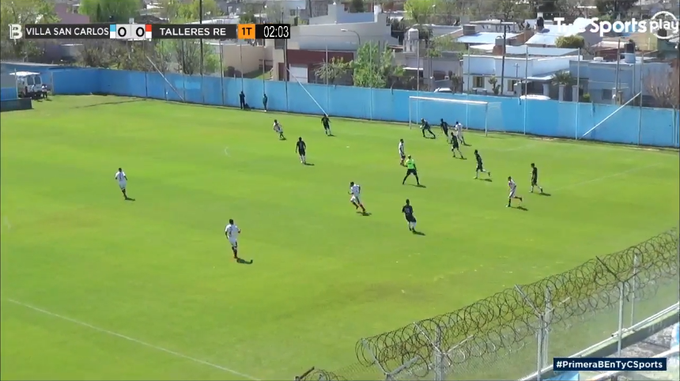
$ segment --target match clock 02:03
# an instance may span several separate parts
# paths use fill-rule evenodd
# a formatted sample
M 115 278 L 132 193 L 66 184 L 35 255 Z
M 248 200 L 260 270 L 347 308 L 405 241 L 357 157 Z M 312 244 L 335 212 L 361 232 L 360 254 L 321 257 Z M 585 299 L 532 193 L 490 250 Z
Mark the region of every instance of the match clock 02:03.
M 291 24 L 260 24 L 256 26 L 257 30 L 256 32 L 257 38 L 268 39 L 290 39 L 291 35 Z

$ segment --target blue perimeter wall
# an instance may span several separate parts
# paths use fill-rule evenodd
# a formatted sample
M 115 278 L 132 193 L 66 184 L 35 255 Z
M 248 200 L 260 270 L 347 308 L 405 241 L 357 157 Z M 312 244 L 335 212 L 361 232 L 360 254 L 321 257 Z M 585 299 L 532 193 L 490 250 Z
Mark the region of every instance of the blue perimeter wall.
M 441 117 L 451 124 L 457 120 L 472 129 L 484 129 L 485 122 L 489 131 L 498 131 L 564 138 L 579 138 L 598 123 L 604 122 L 584 139 L 616 143 L 680 148 L 680 113 L 671 109 L 640 108 L 627 105 L 607 119 L 619 106 L 602 104 L 528 100 L 516 98 L 458 94 L 449 94 L 340 86 L 331 86 L 250 79 L 191 76 L 169 73 L 164 75 L 187 102 L 210 105 L 239 107 L 238 93 L 243 89 L 249 105 L 257 109 L 262 108 L 262 98 L 264 91 L 269 96 L 268 109 L 276 111 L 321 115 L 321 108 L 330 116 L 399 122 L 416 121 L 423 117 L 436 125 Z M 28 64 L 3 64 L 3 71 L 23 70 L 41 72 L 45 83 L 51 84 L 54 94 L 69 95 L 103 94 L 177 101 L 182 100 L 159 73 L 151 73 L 89 68 L 71 68 L 35 66 Z M 409 96 L 420 96 L 489 102 L 489 106 L 427 101 L 409 101 Z

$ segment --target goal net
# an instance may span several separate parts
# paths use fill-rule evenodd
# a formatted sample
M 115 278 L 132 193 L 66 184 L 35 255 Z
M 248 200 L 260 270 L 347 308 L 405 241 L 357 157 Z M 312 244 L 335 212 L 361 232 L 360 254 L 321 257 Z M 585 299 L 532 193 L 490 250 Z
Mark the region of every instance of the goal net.
M 427 97 L 423 96 L 411 96 L 409 99 L 409 128 L 417 127 L 420 123 L 421 119 L 425 119 L 432 125 L 438 124 L 441 118 L 451 125 L 458 121 L 467 129 L 480 130 L 486 133 L 494 131 L 504 131 L 500 103 L 466 100 Z

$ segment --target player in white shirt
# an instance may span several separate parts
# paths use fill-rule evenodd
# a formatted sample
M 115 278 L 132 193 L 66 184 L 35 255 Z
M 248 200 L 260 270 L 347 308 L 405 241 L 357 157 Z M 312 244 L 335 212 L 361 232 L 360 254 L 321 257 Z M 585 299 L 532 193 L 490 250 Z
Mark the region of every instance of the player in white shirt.
M 113 178 L 117 180 L 117 181 L 125 200 L 130 200 L 130 199 L 127 195 L 126 190 L 127 178 L 125 172 L 121 169 L 123 168 L 118 168 L 118 170 Z
M 402 139 L 400 139 L 398 147 L 398 149 L 400 160 L 400 165 L 402 166 L 406 165 L 404 164 L 406 157 L 405 151 L 404 140 Z
M 519 202 L 523 202 L 523 198 L 517 195 L 516 192 L 517 186 L 513 179 L 509 175 L 508 180 L 508 184 L 510 192 L 508 198 L 508 203 L 507 207 L 511 207 L 512 198 L 513 199 L 517 199 L 521 201 Z
M 237 225 L 235 225 L 234 220 L 230 219 L 228 224 L 225 229 L 225 235 L 229 242 L 230 242 L 233 254 L 235 260 L 238 260 L 238 236 L 241 232 Z
M 350 182 L 350 188 L 349 192 L 351 195 L 350 202 L 354 205 L 357 210 L 361 208 L 363 214 L 365 214 L 366 210 L 362 203 L 360 199 L 360 195 L 361 189 L 360 185 L 353 183 L 355 182 Z
M 277 120 L 274 120 L 273 129 L 275 132 L 279 134 L 279 139 L 282 140 L 286 140 L 285 136 L 284 136 L 282 127 Z
M 464 137 L 463 131 L 464 129 L 463 125 L 457 121 L 456 120 L 454 127 L 454 132 L 462 144 L 466 146 L 468 145 L 465 140 Z

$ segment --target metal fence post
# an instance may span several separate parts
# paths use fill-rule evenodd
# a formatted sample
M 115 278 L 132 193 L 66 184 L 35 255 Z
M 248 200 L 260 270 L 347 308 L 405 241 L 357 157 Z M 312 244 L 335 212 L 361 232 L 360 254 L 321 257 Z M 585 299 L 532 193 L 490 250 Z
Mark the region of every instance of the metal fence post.
M 617 348 L 617 357 L 621 356 L 622 347 L 623 329 L 624 300 L 625 296 L 625 283 L 620 281 L 619 286 L 619 310 L 618 315 Z
M 537 341 L 538 346 L 537 347 L 537 366 L 536 381 L 541 381 L 541 373 L 543 366 L 542 367 L 543 360 L 543 356 L 544 348 L 543 350 L 544 338 L 544 328 L 543 330 L 544 321 L 543 316 L 539 316 L 539 322 L 540 326 L 538 330 Z
M 541 367 L 539 370 L 547 366 L 549 358 L 550 331 L 550 327 L 552 320 L 553 311 L 554 309 L 552 303 L 552 293 L 550 287 L 546 285 L 545 294 L 545 310 L 542 321 L 542 326 L 541 326 L 543 342 L 542 347 L 543 352 L 542 357 Z
M 525 302 L 532 308 L 535 314 L 538 319 L 538 325 L 536 334 L 537 340 L 537 349 L 536 362 L 537 370 L 536 381 L 541 381 L 541 371 L 543 367 L 544 357 L 545 331 L 545 316 L 544 312 L 537 308 L 537 307 L 529 298 L 519 285 L 515 285 L 515 288 L 522 297 Z
M 435 370 L 434 381 L 444 381 L 445 377 L 445 359 L 441 349 L 442 345 L 443 337 L 443 333 L 441 327 L 437 325 L 436 335 L 434 345 L 434 349 L 433 353 L 435 358 L 434 359 L 434 364 Z
M 630 322 L 630 326 L 633 326 L 635 323 L 635 314 L 636 294 L 636 290 L 638 286 L 638 281 L 639 257 L 637 252 L 634 256 L 633 271 L 632 283 L 631 290 L 631 301 Z

